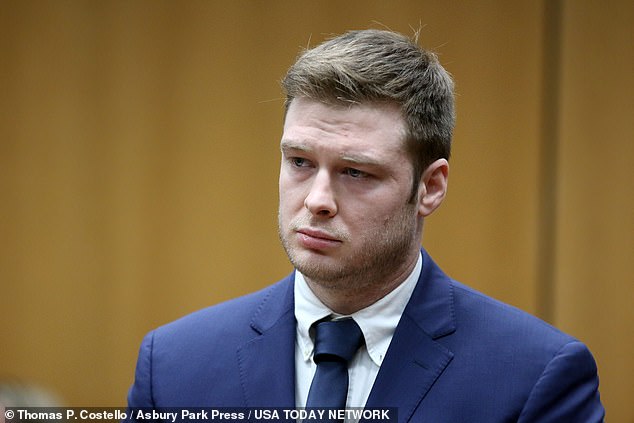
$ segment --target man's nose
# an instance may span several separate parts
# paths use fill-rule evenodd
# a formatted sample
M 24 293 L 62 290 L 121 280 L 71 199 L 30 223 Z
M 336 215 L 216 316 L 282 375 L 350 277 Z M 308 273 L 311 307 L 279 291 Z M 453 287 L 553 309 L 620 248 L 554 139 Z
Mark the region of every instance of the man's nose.
M 331 177 L 326 170 L 322 169 L 316 174 L 304 203 L 305 207 L 315 216 L 328 217 L 333 217 L 337 212 L 337 203 L 333 186 L 333 182 Z

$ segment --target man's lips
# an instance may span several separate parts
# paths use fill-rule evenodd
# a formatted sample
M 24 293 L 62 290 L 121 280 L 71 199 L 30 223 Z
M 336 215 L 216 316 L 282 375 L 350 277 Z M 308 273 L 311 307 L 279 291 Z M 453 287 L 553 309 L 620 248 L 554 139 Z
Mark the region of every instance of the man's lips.
M 301 245 L 308 249 L 321 250 L 334 248 L 340 245 L 342 241 L 324 231 L 317 230 L 306 228 L 301 228 L 296 231 Z

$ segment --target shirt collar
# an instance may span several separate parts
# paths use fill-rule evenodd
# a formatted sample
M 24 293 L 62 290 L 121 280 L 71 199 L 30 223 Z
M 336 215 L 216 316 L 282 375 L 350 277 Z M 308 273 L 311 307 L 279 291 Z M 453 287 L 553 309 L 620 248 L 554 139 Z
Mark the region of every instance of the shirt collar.
M 381 365 L 401 316 L 409 300 L 419 278 L 422 267 L 422 255 L 419 253 L 417 262 L 413 270 L 405 281 L 384 297 L 371 305 L 352 314 L 351 317 L 357 322 L 363 333 L 367 351 L 371 359 L 377 366 Z M 302 274 L 296 270 L 294 287 L 295 295 L 295 315 L 297 322 L 297 341 L 303 357 L 307 362 L 312 356 L 314 344 L 309 331 L 313 323 L 331 315 L 337 317 L 341 317 L 323 304 L 311 290 Z

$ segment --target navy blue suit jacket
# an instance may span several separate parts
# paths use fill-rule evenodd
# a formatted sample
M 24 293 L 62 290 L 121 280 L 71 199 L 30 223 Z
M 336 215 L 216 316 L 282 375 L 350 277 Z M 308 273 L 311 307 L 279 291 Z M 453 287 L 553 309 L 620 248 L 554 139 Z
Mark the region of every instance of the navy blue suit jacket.
M 531 315 L 488 297 L 448 278 L 423 250 L 423 268 L 419 281 L 399 323 L 368 400 L 366 407 L 398 407 L 398 422 L 461 423 L 533 422 L 582 423 L 603 421 L 604 410 L 599 399 L 597 369 L 592 355 L 583 344 Z M 296 324 L 294 316 L 293 275 L 259 292 L 199 311 L 153 331 L 146 336 L 141 345 L 134 383 L 129 392 L 129 407 L 271 407 L 294 408 L 294 357 Z

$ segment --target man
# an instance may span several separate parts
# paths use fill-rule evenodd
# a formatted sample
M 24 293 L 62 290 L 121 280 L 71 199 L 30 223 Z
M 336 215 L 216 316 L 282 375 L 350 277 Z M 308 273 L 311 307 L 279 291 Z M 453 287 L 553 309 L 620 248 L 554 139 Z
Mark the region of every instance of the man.
M 447 187 L 448 161 L 454 120 L 453 83 L 434 55 L 418 47 L 415 41 L 389 31 L 368 30 L 348 32 L 302 54 L 282 82 L 287 95 L 285 124 L 281 144 L 279 231 L 282 243 L 296 272 L 260 292 L 205 309 L 151 332 L 142 343 L 134 383 L 129 394 L 129 407 L 294 407 L 396 407 L 399 422 L 602 422 L 604 411 L 599 399 L 597 369 L 590 353 L 582 343 L 529 315 L 469 289 L 446 276 L 420 246 L 424 219 L 442 203 Z M 342 345 L 355 338 L 346 358 L 326 348 Z M 330 395 L 342 389 L 343 402 L 331 402 Z

